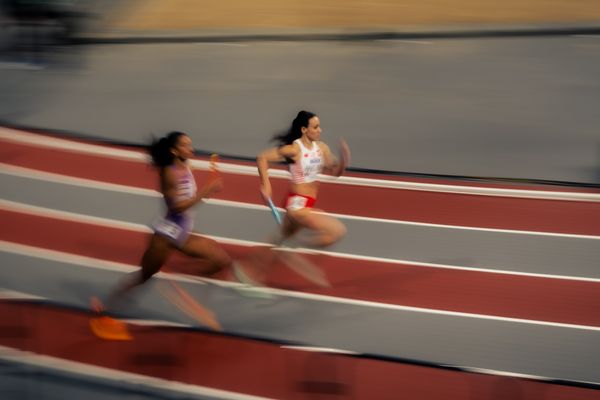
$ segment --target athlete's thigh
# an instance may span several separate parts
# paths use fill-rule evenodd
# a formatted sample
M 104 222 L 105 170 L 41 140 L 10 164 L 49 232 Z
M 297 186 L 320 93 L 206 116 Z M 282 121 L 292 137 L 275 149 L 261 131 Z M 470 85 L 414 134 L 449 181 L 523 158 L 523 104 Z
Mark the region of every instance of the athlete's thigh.
M 302 225 L 295 219 L 288 213 L 286 213 L 286 215 L 282 222 L 281 231 L 284 237 L 289 237 L 293 235 L 297 232 L 302 228 Z
M 343 230 L 344 226 L 341 221 L 335 218 L 325 214 L 311 211 L 311 212 L 306 214 L 302 216 L 301 222 L 303 226 L 309 229 L 317 231 L 334 231 Z
M 163 265 L 167 260 L 174 247 L 170 241 L 158 234 L 154 234 L 150 239 L 148 246 L 142 258 L 141 265 L 142 269 L 147 273 L 152 274 L 156 273 Z
M 302 208 L 295 210 L 287 210 L 286 215 L 287 218 L 284 221 L 284 228 L 286 220 L 288 220 L 289 224 L 287 227 L 287 229 L 293 230 L 291 229 L 297 230 L 303 227 L 307 227 L 308 221 L 312 212 L 310 208 Z
M 220 245 L 214 240 L 202 236 L 194 235 L 190 235 L 188 239 L 182 248 L 180 248 L 181 252 L 189 256 L 196 258 L 201 258 L 216 261 L 222 261 L 230 258 Z

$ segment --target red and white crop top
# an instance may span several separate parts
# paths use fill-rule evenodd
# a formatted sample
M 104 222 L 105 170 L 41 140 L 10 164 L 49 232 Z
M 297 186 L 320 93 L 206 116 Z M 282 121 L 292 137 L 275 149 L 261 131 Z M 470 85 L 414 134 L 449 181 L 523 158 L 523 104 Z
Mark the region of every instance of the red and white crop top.
M 289 165 L 289 169 L 292 181 L 297 184 L 313 182 L 317 180 L 317 175 L 322 171 L 324 163 L 323 155 L 319 145 L 315 142 L 312 142 L 312 148 L 308 149 L 302 142 L 301 139 L 297 139 L 292 143 L 296 143 L 300 146 L 301 152 L 300 156 L 297 161 Z

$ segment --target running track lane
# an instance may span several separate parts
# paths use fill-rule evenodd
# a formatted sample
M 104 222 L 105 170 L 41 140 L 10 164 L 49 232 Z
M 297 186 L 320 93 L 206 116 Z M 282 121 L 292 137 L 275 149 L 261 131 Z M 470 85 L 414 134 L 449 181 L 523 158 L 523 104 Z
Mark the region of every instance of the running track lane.
M 546 200 L 431 192 L 424 191 L 323 183 L 320 191 L 318 207 L 332 213 L 396 220 L 462 226 L 588 235 L 600 236 L 600 202 Z M 157 190 L 156 174 L 147 163 L 79 153 L 72 151 L 45 148 L 4 141 L 0 152 L 0 160 L 11 165 L 60 174 L 141 188 Z M 258 178 L 254 176 L 224 173 L 225 189 L 214 198 L 256 204 L 261 204 L 258 188 Z M 273 178 L 274 198 L 280 202 L 287 190 L 287 181 Z M 194 175 L 200 184 L 207 178 L 209 172 L 196 170 Z
M 103 341 L 94 337 L 88 330 L 89 314 L 39 303 L 0 301 L 0 345 L 77 362 L 179 382 L 265 397 L 298 400 L 320 396 L 349 399 L 391 399 L 453 400 L 465 399 L 492 400 L 516 398 L 555 400 L 589 400 L 597 398 L 598 390 L 565 386 L 523 379 L 486 375 L 318 352 L 309 352 L 283 347 L 276 344 L 182 329 L 135 326 L 131 327 L 136 339 L 130 342 Z
M 333 286 L 327 289 L 315 288 L 285 267 L 276 268 L 268 283 L 272 287 L 382 303 L 450 311 L 600 327 L 600 282 L 533 277 L 474 271 L 457 270 L 360 260 L 350 260 L 326 255 L 310 256 L 325 271 Z M 13 228 L 0 231 L 0 240 L 133 265 L 137 265 L 149 234 L 142 232 L 115 228 L 4 210 L 0 210 L 0 219 Z M 170 260 L 167 271 L 199 273 L 201 265 L 176 253 Z M 222 245 L 235 259 L 248 254 L 250 247 Z
M 481 187 L 505 189 L 540 191 L 548 191 L 548 184 L 527 182 L 529 181 L 521 179 L 511 183 L 510 179 L 505 180 L 492 178 L 465 177 L 464 179 L 438 176 L 419 175 L 415 176 L 381 172 L 364 172 L 348 170 L 343 175 L 349 177 L 382 180 L 393 182 L 408 182 L 426 184 L 446 185 L 464 187 Z M 137 153 L 137 160 L 146 157 L 145 144 L 120 144 L 116 141 L 81 137 L 76 135 L 47 133 L 39 131 L 35 132 L 20 130 L 0 126 L 0 141 L 5 140 L 12 142 L 27 143 L 35 142 L 35 146 L 41 146 L 61 149 L 65 149 L 64 143 L 71 143 L 81 144 L 89 148 L 113 149 L 120 152 Z M 570 192 L 600 194 L 600 188 L 582 186 L 576 188 L 557 183 L 552 185 L 552 192 Z M 232 157 L 225 156 L 228 165 L 243 166 L 256 169 L 255 161 L 239 160 Z M 208 164 L 208 156 L 199 156 L 197 160 L 204 160 Z M 41 139 L 46 144 L 40 144 Z

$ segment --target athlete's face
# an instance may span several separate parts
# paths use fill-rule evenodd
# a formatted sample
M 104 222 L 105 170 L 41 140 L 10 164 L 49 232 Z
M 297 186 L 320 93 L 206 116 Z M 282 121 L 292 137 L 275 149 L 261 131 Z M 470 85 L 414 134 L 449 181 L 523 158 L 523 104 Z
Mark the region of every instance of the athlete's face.
M 303 126 L 302 130 L 308 138 L 308 139 L 312 141 L 316 141 L 320 140 L 321 131 L 320 122 L 319 118 L 316 115 L 309 120 L 308 127 L 304 128 Z
M 186 135 L 181 135 L 178 139 L 176 144 L 173 150 L 174 155 L 183 161 L 187 160 L 193 156 L 193 147 L 191 139 Z

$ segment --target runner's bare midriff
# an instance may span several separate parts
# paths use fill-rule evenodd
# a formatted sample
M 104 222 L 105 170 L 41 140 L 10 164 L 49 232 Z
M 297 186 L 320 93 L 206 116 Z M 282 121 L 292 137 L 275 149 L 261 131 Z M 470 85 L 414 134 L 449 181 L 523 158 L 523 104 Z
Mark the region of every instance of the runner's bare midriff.
M 291 183 L 290 188 L 293 193 L 314 198 L 316 199 L 317 197 L 319 182 L 312 182 L 308 183 L 297 184 Z

